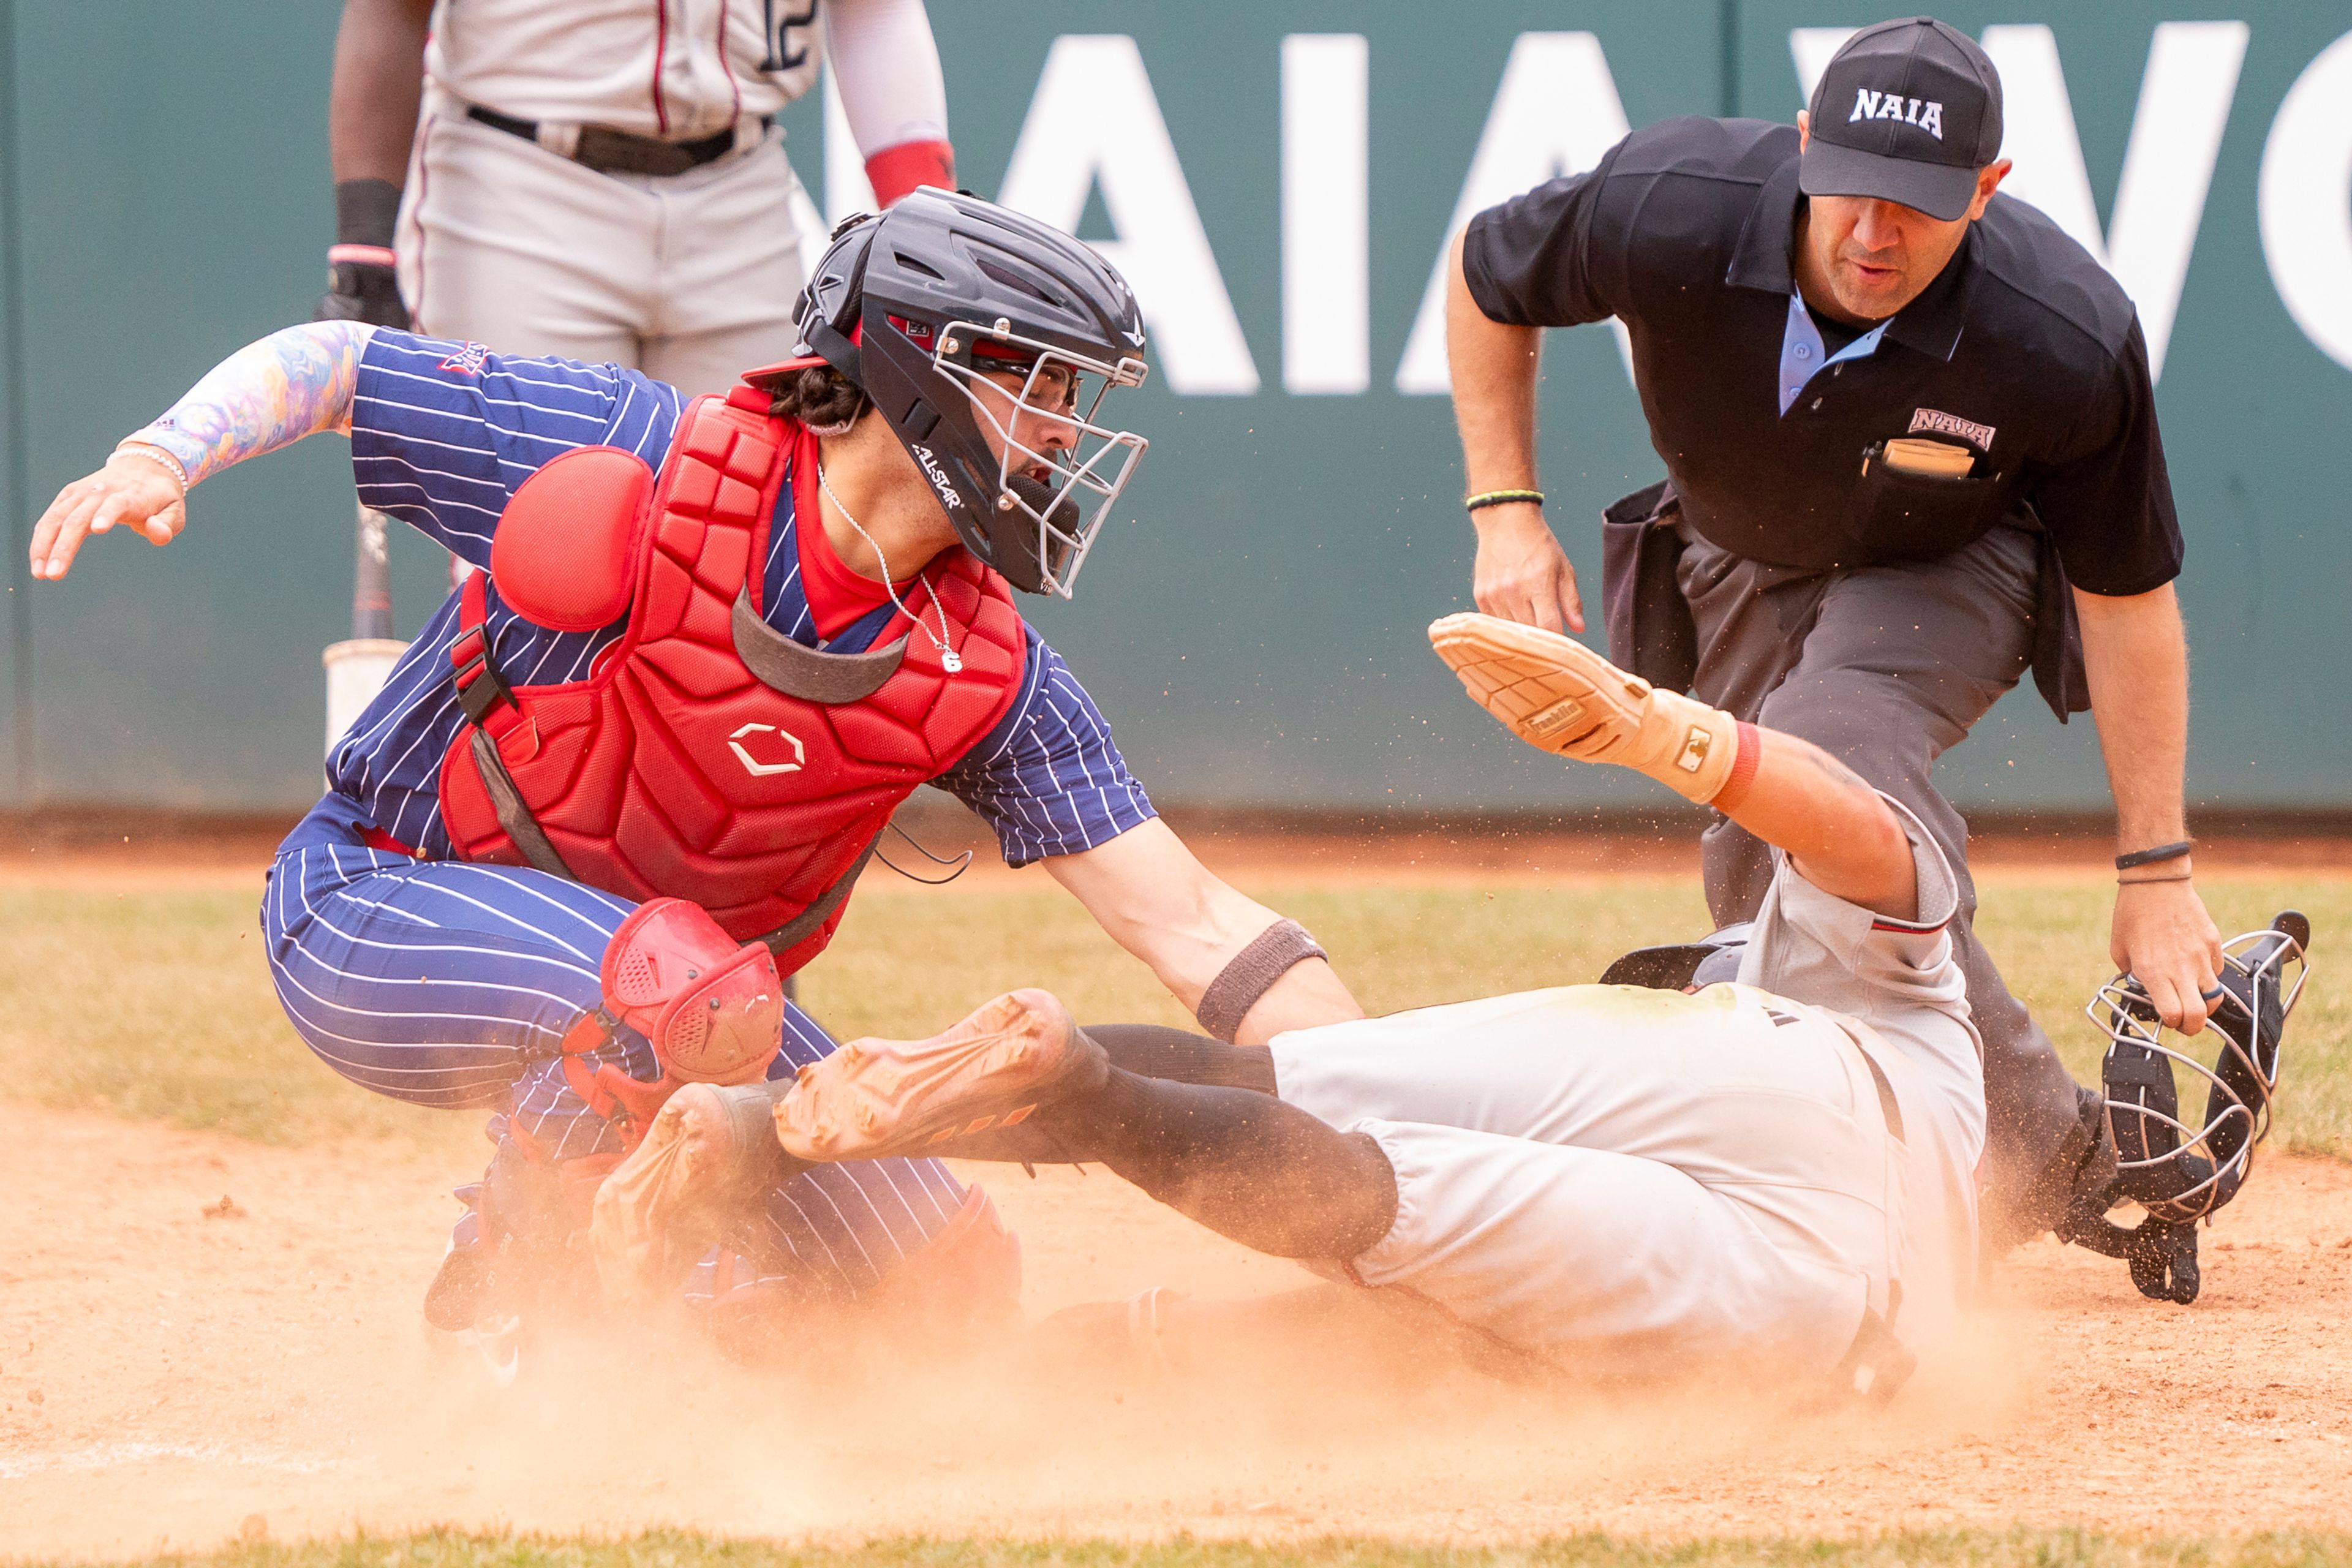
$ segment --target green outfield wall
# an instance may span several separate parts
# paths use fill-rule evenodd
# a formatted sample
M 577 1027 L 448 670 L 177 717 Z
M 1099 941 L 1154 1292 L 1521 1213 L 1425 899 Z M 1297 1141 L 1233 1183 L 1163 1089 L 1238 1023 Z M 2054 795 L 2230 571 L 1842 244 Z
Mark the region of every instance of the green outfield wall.
M 1643 4 L 933 0 L 963 177 L 1103 245 L 1133 276 L 1154 327 L 1156 370 L 1130 413 L 1153 445 L 1072 603 L 1035 605 L 1035 620 L 1095 690 L 1144 781 L 1163 799 L 1248 805 L 1510 809 L 1652 802 L 1642 781 L 1575 774 L 1501 738 L 1427 652 L 1421 626 L 1466 602 L 1471 547 L 1428 285 L 1442 240 L 1459 215 L 1554 173 L 1586 166 L 1624 128 L 1683 111 L 1792 118 L 1809 69 L 1877 10 L 1832 0 L 1643 0 Z M 347 632 L 352 500 L 343 442 L 325 437 L 205 485 L 187 536 L 164 552 L 124 538 L 100 541 L 64 584 L 27 581 L 23 541 L 42 502 L 232 347 L 306 314 L 320 288 L 331 214 L 323 130 L 332 0 L 16 0 L 0 4 L 0 492 L 9 535 L 0 673 L 0 805 L 147 801 L 180 808 L 285 807 L 317 789 L 324 646 Z M 2159 405 L 2189 552 L 2182 589 L 2195 656 L 2191 798 L 2225 808 L 2337 807 L 2352 799 L 2352 684 L 2337 647 L 2352 569 L 2352 8 L 2302 0 L 2221 0 L 2206 9 L 2122 0 L 1966 1 L 1941 14 L 1985 40 L 2008 81 L 2013 184 L 2100 255 L 2134 294 L 2160 363 Z M 1544 462 L 1553 516 L 1591 586 L 1601 506 L 1659 475 L 1612 331 L 1555 334 L 1543 398 Z M 2096 734 L 2084 720 L 2061 729 L 2027 691 L 2011 696 L 1944 765 L 1951 790 L 1972 807 L 2089 807 L 2105 795 Z M 857 173 L 814 99 L 788 118 L 794 164 L 825 207 L 855 205 Z M 404 634 L 420 624 L 442 582 L 436 552 L 414 537 L 395 541 L 395 613 Z

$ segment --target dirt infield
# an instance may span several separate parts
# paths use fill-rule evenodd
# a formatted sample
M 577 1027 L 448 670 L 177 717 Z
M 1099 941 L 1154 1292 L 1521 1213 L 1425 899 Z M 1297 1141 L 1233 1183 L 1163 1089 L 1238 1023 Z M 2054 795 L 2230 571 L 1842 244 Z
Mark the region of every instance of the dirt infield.
M 1594 1528 L 1649 1535 L 1859 1531 L 2022 1520 L 2176 1531 L 2339 1523 L 2352 1509 L 2352 1170 L 2324 1161 L 2271 1159 L 2208 1237 L 2206 1298 L 2188 1310 L 2141 1301 L 2117 1265 L 2047 1243 L 2028 1246 L 1992 1276 L 1976 1352 L 1885 1412 L 1788 1412 L 1719 1386 L 1644 1398 L 1505 1387 L 1431 1353 L 1404 1367 L 1302 1344 L 1168 1374 L 1039 1381 L 1018 1363 L 891 1374 L 870 1353 L 844 1367 L 810 1344 L 793 1374 L 729 1370 L 694 1352 L 607 1347 L 525 1392 L 491 1392 L 468 1363 L 436 1360 L 422 1341 L 416 1305 L 467 1163 L 375 1145 L 288 1151 L 72 1113 L 22 1110 L 6 1117 L 21 1200 L 0 1213 L 0 1556 L 90 1556 L 208 1544 L 266 1527 L 276 1538 L 448 1522 L 562 1531 L 688 1523 L 719 1531 L 835 1539 L 894 1532 L 1280 1535 L 1336 1531 L 1481 1542 Z M 1218 1295 L 1283 1288 L 1304 1276 L 1212 1238 L 1108 1175 L 992 1169 L 984 1179 L 1027 1244 L 1031 1313 L 1168 1282 Z

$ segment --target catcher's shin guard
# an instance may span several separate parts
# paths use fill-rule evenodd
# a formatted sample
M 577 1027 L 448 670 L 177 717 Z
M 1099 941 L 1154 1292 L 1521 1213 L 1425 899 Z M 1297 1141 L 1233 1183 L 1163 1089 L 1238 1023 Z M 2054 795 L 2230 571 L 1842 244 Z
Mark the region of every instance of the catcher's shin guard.
M 575 1024 L 562 1042 L 565 1079 L 596 1112 L 614 1123 L 627 1147 L 634 1150 L 663 1103 L 685 1082 L 746 1085 L 761 1080 L 780 1047 L 785 991 L 772 954 L 761 942 L 736 943 L 701 907 L 681 899 L 658 898 L 638 906 L 615 931 L 599 964 L 603 1005 Z M 634 1079 L 609 1063 L 590 1066 L 586 1056 L 606 1045 L 621 1024 L 637 1029 L 650 1043 L 663 1071 L 653 1082 Z
M 1587 762 L 1616 763 L 1643 773 L 1696 803 L 1727 811 L 1736 806 L 1757 766 L 1760 743 L 1753 729 L 1723 711 L 1677 693 L 1657 689 L 1566 636 L 1480 614 L 1458 614 L 1433 622 L 1428 631 L 1433 648 L 1459 677 L 1469 695 L 1519 738 L 1541 750 Z
M 2077 1204 L 2063 1229 L 2066 1239 L 2129 1262 L 2135 1284 L 2150 1298 L 2187 1303 L 2200 1291 L 2194 1226 L 2236 1196 L 2250 1172 L 2253 1150 L 2269 1130 L 2284 1026 L 2302 990 L 2310 928 L 2303 914 L 2284 911 L 2266 930 L 2243 934 L 2225 945 L 2220 984 L 2223 992 L 2207 1022 L 2221 1046 L 2212 1067 L 2172 1043 L 2143 989 L 2126 974 L 2105 984 L 2086 1011 L 2111 1043 L 2102 1063 L 2105 1111 L 2116 1154 L 2117 1175 L 2113 1186 Z M 2175 1068 L 2207 1085 L 2204 1118 L 2193 1128 L 2181 1117 Z M 2105 1221 L 2105 1209 L 2121 1200 L 2140 1204 L 2147 1216 L 2130 1231 Z

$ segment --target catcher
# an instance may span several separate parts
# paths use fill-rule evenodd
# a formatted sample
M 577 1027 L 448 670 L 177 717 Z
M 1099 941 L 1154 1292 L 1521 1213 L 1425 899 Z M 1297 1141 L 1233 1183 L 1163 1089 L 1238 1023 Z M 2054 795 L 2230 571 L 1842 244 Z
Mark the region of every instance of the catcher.
M 1409 1291 L 1512 1349 L 1560 1366 L 1620 1368 L 1738 1359 L 1888 1394 L 1951 1323 L 1975 1277 L 1977 1170 L 1986 1134 L 1978 1039 L 1946 926 L 1959 900 L 1953 870 L 1919 821 L 1814 746 L 1643 683 L 1562 636 L 1481 616 L 1453 616 L 1432 627 L 1433 640 L 1474 697 L 1525 740 L 1560 755 L 1633 767 L 1724 812 L 1776 847 L 1777 875 L 1730 983 L 1688 987 L 1706 945 L 1635 956 L 1663 990 L 1604 984 L 1556 988 L 1283 1033 L 1264 1051 L 1151 1028 L 1078 1029 L 1050 994 L 1018 990 L 924 1042 L 856 1041 L 788 1084 L 682 1092 L 598 1202 L 595 1235 L 606 1278 L 635 1286 L 663 1279 L 725 1210 L 726 1197 L 795 1165 L 925 1151 L 971 1158 L 1098 1161 L 1222 1235 L 1364 1285 Z M 2261 1072 L 2230 1079 L 2266 1107 L 2285 1005 L 2275 983 L 2294 938 L 2271 932 L 2269 946 L 2230 977 Z M 2251 1148 L 2251 1123 L 2216 1157 L 2232 1163 Z
M 497 1368 L 535 1309 L 593 1295 L 567 1242 L 592 1193 L 681 1082 L 747 1083 L 817 1060 L 835 1044 L 784 995 L 782 981 L 824 949 L 895 806 L 928 782 L 958 795 L 995 828 L 1007 860 L 1048 869 L 1218 1036 L 1246 1039 L 1359 1013 L 1306 932 L 1212 877 L 1156 816 L 1083 686 L 1015 609 L 1013 589 L 1066 595 L 1145 442 L 1097 421 L 1104 396 L 1143 379 L 1141 313 L 1122 278 L 1079 241 L 979 199 L 927 188 L 841 229 L 795 313 L 808 352 L 698 400 L 623 367 L 524 358 L 347 321 L 291 328 L 238 353 L 53 503 L 32 535 L 33 575 L 63 578 L 85 536 L 121 525 L 166 543 L 185 522 L 185 490 L 210 473 L 326 429 L 348 430 L 362 501 L 411 522 L 479 568 L 431 620 L 330 759 L 330 791 L 280 848 L 263 903 L 273 976 L 289 1018 L 317 1056 L 362 1087 L 430 1107 L 490 1109 L 497 1155 L 425 1304 L 437 1326 L 492 1336 Z M 930 1294 L 1012 1303 L 1018 1258 L 984 1199 L 928 1159 L 803 1171 L 761 1195 L 757 1221 L 709 1289 L 728 1300 L 854 1301 L 929 1279 Z

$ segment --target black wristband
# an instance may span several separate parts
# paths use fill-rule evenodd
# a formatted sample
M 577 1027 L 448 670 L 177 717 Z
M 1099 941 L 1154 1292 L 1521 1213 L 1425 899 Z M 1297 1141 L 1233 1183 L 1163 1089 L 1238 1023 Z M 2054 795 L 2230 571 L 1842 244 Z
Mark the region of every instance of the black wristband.
M 2179 841 L 2115 857 L 2115 868 L 2119 871 L 2187 857 L 2192 852 L 2191 841 Z
M 1206 987 L 1195 1015 L 1205 1030 L 1230 1045 L 1248 1011 L 1291 967 L 1309 958 L 1328 958 L 1326 952 L 1295 921 L 1285 918 L 1267 929 L 1238 952 Z
M 340 182 L 334 186 L 337 244 L 390 247 L 394 245 L 402 187 L 382 179 L 360 179 Z

